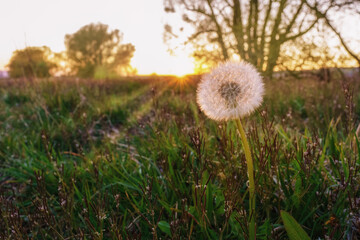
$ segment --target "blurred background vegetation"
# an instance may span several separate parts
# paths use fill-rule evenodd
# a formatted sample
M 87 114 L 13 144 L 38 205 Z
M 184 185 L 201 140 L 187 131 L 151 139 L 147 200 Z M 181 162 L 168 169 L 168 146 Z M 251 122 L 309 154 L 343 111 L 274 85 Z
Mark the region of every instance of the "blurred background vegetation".
M 76 32 L 65 36 L 65 40 L 66 52 L 60 53 L 54 53 L 47 47 L 27 47 L 24 49 L 15 51 L 8 65 L 9 69 L 10 77 L 20 77 L 41 78 L 48 77 L 52 75 L 73 75 L 84 78 L 94 78 L 98 79 L 113 78 L 122 74 L 135 74 L 137 71 L 130 66 L 130 61 L 135 51 L 135 47 L 131 44 L 121 44 L 122 36 L 119 30 L 114 30 L 110 31 L 108 25 L 97 23 L 84 26 Z

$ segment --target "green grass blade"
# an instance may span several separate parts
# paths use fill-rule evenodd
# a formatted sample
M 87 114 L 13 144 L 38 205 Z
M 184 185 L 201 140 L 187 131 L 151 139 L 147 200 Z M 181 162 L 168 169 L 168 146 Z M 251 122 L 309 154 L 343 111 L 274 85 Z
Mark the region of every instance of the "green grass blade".
M 168 235 L 171 236 L 170 226 L 168 222 L 164 221 L 159 221 L 158 224 L 159 229 Z
M 284 211 L 281 211 L 281 217 L 283 221 L 286 231 L 290 240 L 310 240 L 310 238 L 304 230 L 294 218 L 288 213 Z

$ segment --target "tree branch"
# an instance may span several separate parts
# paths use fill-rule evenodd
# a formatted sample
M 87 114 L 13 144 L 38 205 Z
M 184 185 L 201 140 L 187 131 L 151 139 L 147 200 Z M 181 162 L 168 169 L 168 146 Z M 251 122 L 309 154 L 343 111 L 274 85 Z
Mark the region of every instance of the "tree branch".
M 349 48 L 341 35 L 330 22 L 328 18 L 325 15 L 324 17 L 327 24 L 338 37 L 342 45 L 345 49 L 358 63 L 360 66 L 360 58 Z
M 327 18 L 327 13 L 331 6 L 323 13 L 317 8 L 317 5 L 313 6 L 312 6 L 306 1 L 307 6 L 316 12 L 317 16 L 319 16 L 319 18 L 323 18 L 332 31 L 336 34 L 340 41 L 342 45 L 345 49 L 358 63 L 360 66 L 360 59 L 348 46 L 341 35 L 335 28 L 331 23 L 328 17 Z
M 226 46 L 224 41 L 221 27 L 218 22 L 215 15 L 213 8 L 211 4 L 211 0 L 207 0 L 208 5 L 211 11 L 211 18 L 214 23 L 215 23 L 218 37 L 218 41 L 222 51 L 223 56 L 225 60 L 229 58 Z
M 286 28 L 286 30 L 284 34 L 287 35 L 290 31 L 292 27 L 296 21 L 297 18 L 300 13 L 303 6 L 305 2 L 305 0 L 302 0 L 301 3 L 298 8 L 292 19 L 289 24 Z
M 288 37 L 284 37 L 282 41 L 283 42 L 284 42 L 295 39 L 305 34 L 310 31 L 319 20 L 319 18 L 315 19 L 317 20 L 314 20 L 312 24 L 310 24 L 308 28 L 303 31 L 299 32 L 299 33 Z

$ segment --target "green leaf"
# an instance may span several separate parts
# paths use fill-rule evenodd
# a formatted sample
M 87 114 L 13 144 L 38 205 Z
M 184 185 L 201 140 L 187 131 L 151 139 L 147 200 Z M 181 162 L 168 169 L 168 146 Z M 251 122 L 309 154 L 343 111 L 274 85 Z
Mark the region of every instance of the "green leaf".
M 160 229 L 162 231 L 170 236 L 171 236 L 170 226 L 168 222 L 164 221 L 159 221 L 158 224 L 158 226 Z
M 281 211 L 281 217 L 283 221 L 286 231 L 290 240 L 310 240 L 310 238 L 304 230 L 294 218 L 288 213 L 284 211 Z

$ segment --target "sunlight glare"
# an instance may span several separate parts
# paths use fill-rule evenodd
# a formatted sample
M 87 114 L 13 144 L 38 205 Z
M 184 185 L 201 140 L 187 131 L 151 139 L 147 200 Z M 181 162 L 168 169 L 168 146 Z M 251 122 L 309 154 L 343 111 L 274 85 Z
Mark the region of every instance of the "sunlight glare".
M 195 66 L 194 67 L 193 59 L 189 57 L 186 53 L 180 55 L 174 56 L 170 56 L 166 53 L 160 53 L 156 56 L 153 56 L 153 60 L 149 62 L 149 56 L 145 57 L 137 55 L 136 56 L 136 52 L 132 61 L 132 66 L 138 69 L 138 74 L 142 75 L 146 75 L 154 73 L 154 72 L 159 75 L 170 75 L 183 76 L 187 74 L 193 74 Z

